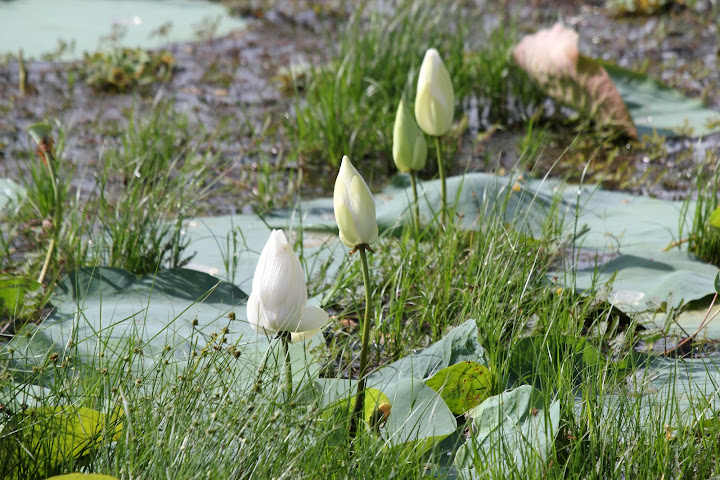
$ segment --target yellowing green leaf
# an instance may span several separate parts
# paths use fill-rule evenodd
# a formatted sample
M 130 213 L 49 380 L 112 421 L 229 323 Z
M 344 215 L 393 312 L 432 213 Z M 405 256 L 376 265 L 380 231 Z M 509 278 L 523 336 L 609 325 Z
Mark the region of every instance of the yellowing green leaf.
M 467 361 L 444 368 L 425 381 L 426 385 L 438 392 L 454 415 L 459 415 L 478 405 L 491 395 L 493 382 L 490 370 L 485 366 L 473 361 Z
M 86 407 L 59 406 L 57 407 L 43 407 L 26 411 L 24 421 L 27 426 L 24 430 L 23 440 L 30 451 L 44 459 L 46 468 L 51 468 L 71 458 L 79 458 L 104 441 L 118 439 L 122 429 L 122 424 L 114 415 L 110 417 L 102 413 Z
M 720 233 L 720 206 L 717 207 L 712 213 L 709 218 L 708 222 L 711 227 L 719 231 Z

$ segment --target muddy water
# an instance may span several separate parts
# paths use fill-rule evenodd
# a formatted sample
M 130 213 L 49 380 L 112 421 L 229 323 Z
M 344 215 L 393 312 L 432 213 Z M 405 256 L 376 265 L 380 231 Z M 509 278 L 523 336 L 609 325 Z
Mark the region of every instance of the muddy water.
M 342 16 L 318 17 L 314 8 L 295 11 L 287 9 L 242 11 L 256 16 L 245 30 L 208 42 L 175 44 L 171 49 L 179 67 L 171 81 L 134 94 L 103 94 L 75 80 L 66 63 L 28 62 L 28 79 L 35 93 L 21 97 L 18 88 L 18 64 L 13 59 L 0 66 L 0 176 L 21 179 L 23 159 L 29 155 L 25 127 L 39 120 L 62 122 L 68 131 L 64 159 L 78 166 L 78 172 L 84 172 L 77 186 L 93 187 L 93 171 L 102 160 L 102 150 L 117 142 L 126 125 L 129 109 L 148 110 L 159 98 L 173 99 L 179 111 L 187 113 L 195 127 L 210 131 L 224 121 L 233 135 L 205 147 L 218 155 L 218 173 L 226 187 L 213 196 L 204 210 L 208 214 L 248 211 L 256 204 L 258 162 L 277 161 L 291 145 L 284 128 L 292 113 L 292 103 L 275 76 L 291 64 L 320 63 L 327 57 L 326 38 L 321 27 L 342 28 Z M 720 76 L 717 26 L 709 13 L 712 5 L 699 3 L 696 9 L 679 9 L 648 17 L 616 18 L 596 4 L 585 5 L 572 2 L 533 3 L 519 7 L 488 7 L 487 26 L 504 17 L 518 19 L 522 32 L 531 32 L 562 19 L 579 30 L 581 52 L 646 72 L 691 95 L 704 97 L 712 108 L 720 110 Z M 608 146 L 623 165 L 624 176 L 606 182 L 608 186 L 658 196 L 677 198 L 685 195 L 692 183 L 696 163 L 719 149 L 720 136 L 716 135 L 704 139 L 667 141 L 650 152 L 640 145 Z M 480 142 L 475 139 L 487 127 L 481 118 L 482 106 L 472 100 L 464 103 L 472 127 L 465 136 L 456 171 L 475 170 L 498 171 L 516 166 L 520 153 L 517 143 L 525 134 L 499 131 Z M 541 169 L 553 165 L 558 176 L 579 171 L 577 165 L 597 154 L 598 145 L 577 146 L 569 153 L 564 151 L 576 135 L 570 127 L 558 122 L 551 127 L 537 163 Z M 273 137 L 260 138 L 256 132 L 273 130 Z M 611 163 L 599 169 L 610 172 L 620 169 Z M 555 162 L 566 154 L 568 162 Z

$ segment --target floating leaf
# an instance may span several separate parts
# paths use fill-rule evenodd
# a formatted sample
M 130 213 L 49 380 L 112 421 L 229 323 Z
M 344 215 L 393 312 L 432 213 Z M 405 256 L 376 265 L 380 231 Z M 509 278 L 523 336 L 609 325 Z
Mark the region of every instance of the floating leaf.
M 114 352 L 122 353 L 124 347 L 133 342 L 148 356 L 165 351 L 165 346 L 170 346 L 177 357 L 188 358 L 194 346 L 192 338 L 218 332 L 227 326 L 228 331 L 226 338 L 230 341 L 242 338 L 258 340 L 267 345 L 267 339 L 256 334 L 245 320 L 244 307 L 239 305 L 248 297 L 245 293 L 233 285 L 197 271 L 185 269 L 163 270 L 154 275 L 138 276 L 120 269 L 103 267 L 79 269 L 70 273 L 60 281 L 51 299 L 56 308 L 40 326 L 42 332 L 63 346 L 73 338 L 79 354 L 96 355 L 98 337 L 102 340 L 109 356 Z M 236 320 L 227 317 L 231 312 Z
M 579 55 L 577 45 L 578 33 L 557 22 L 551 29 L 543 29 L 534 34 L 524 37 L 513 51 L 513 58 L 526 73 L 537 81 L 550 97 L 583 113 L 600 125 L 613 127 L 623 131 L 632 138 L 637 138 L 637 131 L 622 97 L 618 92 L 608 74 L 600 63 L 593 59 Z
M 440 394 L 454 415 L 460 415 L 489 397 L 493 386 L 493 380 L 489 369 L 485 366 L 473 361 L 468 360 L 442 369 L 425 381 L 425 384 Z
M 566 222 L 566 235 L 573 235 L 583 225 L 588 232 L 576 239 L 575 248 L 568 248 L 559 270 L 549 275 L 579 290 L 597 291 L 603 285 L 610 283 L 611 287 L 602 293 L 612 305 L 626 312 L 646 311 L 664 302 L 676 309 L 685 302 L 702 298 L 713 292 L 711 286 L 718 267 L 699 261 L 695 255 L 667 247 L 678 240 L 678 226 L 685 222 L 681 215 L 683 202 L 675 202 L 618 192 L 609 192 L 593 186 L 568 186 L 558 187 L 567 203 L 578 202 L 581 213 L 576 222 Z
M 345 415 L 349 420 L 349 415 L 354 407 L 356 400 L 356 395 L 348 396 L 357 390 L 357 381 L 348 379 L 322 378 L 318 378 L 315 382 L 321 395 L 321 402 L 328 407 L 327 415 Z M 366 422 L 372 426 L 375 424 L 377 413 L 381 406 L 385 409 L 384 403 L 392 409 L 392 404 L 387 396 L 382 392 L 374 388 L 366 388 L 364 402 L 364 412 L 363 417 Z
M 476 320 L 468 320 L 447 333 L 442 339 L 422 350 L 383 367 L 369 377 L 368 383 L 382 390 L 384 385 L 405 378 L 415 378 L 426 379 L 436 374 L 445 368 L 462 362 L 471 361 L 483 366 L 487 366 L 484 351 L 478 340 Z
M 459 447 L 455 459 L 455 464 L 458 469 L 470 474 L 471 478 L 502 478 L 512 472 L 520 478 L 534 477 L 540 466 L 546 459 L 554 444 L 555 437 L 559 429 L 560 413 L 560 405 L 558 401 L 549 403 L 540 391 L 529 385 L 525 385 L 490 398 L 468 413 L 472 419 L 471 436 L 466 443 Z
M 392 407 L 385 428 L 380 431 L 390 446 L 399 447 L 411 446 L 413 450 L 418 456 L 455 431 L 457 427 L 457 423 L 453 414 L 440 396 L 432 389 L 426 386 L 422 381 L 415 378 L 404 378 L 386 385 L 382 391 L 387 396 Z
M 698 137 L 720 131 L 720 113 L 705 106 L 701 100 L 689 98 L 681 92 L 645 75 L 605 62 L 601 63 L 623 99 L 634 122 L 640 137 L 644 135 L 651 135 L 656 131 L 659 135 L 670 137 L 682 135 Z
M 715 278 L 714 282 L 714 286 L 715 290 L 719 295 L 720 293 L 720 273 L 719 271 Z

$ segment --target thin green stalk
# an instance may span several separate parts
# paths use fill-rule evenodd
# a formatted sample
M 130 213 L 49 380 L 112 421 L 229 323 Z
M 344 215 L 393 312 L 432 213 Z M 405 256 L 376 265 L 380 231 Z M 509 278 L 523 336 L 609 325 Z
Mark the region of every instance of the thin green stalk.
M 441 183 L 441 215 L 440 217 L 442 226 L 445 222 L 445 216 L 447 208 L 446 182 L 444 165 L 441 154 L 440 141 L 440 137 L 436 136 L 435 138 L 436 152 L 437 161 L 439 174 Z
M 58 187 L 55 168 L 55 159 L 53 151 L 53 143 L 50 137 L 44 136 L 38 144 L 38 153 L 43 159 L 47 167 L 53 191 L 53 235 L 38 279 L 38 283 L 43 283 L 50 261 L 55 255 L 56 248 L 58 243 L 60 230 L 62 221 L 62 204 L 60 196 L 60 191 Z
M 365 291 L 365 300 L 366 306 L 362 331 L 362 345 L 360 359 L 359 378 L 355 404 L 350 425 L 350 436 L 355 438 L 358 424 L 363 411 L 364 403 L 369 344 L 371 315 L 371 310 L 372 292 L 366 250 L 366 245 L 359 245 L 358 250 L 360 255 Z
M 419 234 L 420 224 L 419 207 L 419 203 L 417 190 L 416 171 L 410 171 L 410 176 L 413 193 L 413 221 L 415 233 L 416 238 Z
M 285 381 L 285 389 L 287 401 L 290 401 L 292 397 L 292 377 L 291 362 L 290 355 L 289 346 L 291 339 L 291 332 L 280 332 L 279 335 L 282 343 L 284 355 Z

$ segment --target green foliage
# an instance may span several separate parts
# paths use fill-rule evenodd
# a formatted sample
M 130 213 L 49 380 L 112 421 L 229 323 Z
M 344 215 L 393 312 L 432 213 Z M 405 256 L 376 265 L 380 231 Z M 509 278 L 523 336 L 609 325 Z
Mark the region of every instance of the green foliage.
M 473 84 L 465 81 L 470 74 L 463 47 L 463 31 L 462 14 L 457 3 L 446 4 L 427 1 L 400 1 L 390 13 L 369 8 L 356 11 L 348 21 L 333 48 L 334 54 L 328 65 L 311 69 L 306 75 L 310 78 L 303 99 L 298 101 L 296 107 L 296 119 L 291 125 L 293 137 L 297 138 L 299 155 L 306 160 L 338 166 L 343 155 L 348 155 L 356 165 L 370 165 L 392 168 L 393 163 L 391 154 L 393 123 L 398 103 L 401 98 L 413 99 L 417 72 L 426 49 L 432 47 L 437 48 L 454 81 L 456 97 L 464 98 Z
M 70 473 L 72 474 L 59 475 L 51 477 L 45 480 L 118 480 L 114 477 L 108 476 L 109 475 L 96 474 Z
M 151 85 L 155 83 L 169 81 L 172 76 L 175 66 L 174 56 L 168 51 L 151 51 L 143 49 L 117 48 L 107 51 L 102 51 L 84 55 L 83 63 L 80 67 L 80 72 L 86 83 L 97 90 L 119 93 Z
M 39 298 L 43 293 L 43 288 L 41 284 L 29 278 L 9 275 L 4 274 L 0 274 L 0 330 L 3 330 L 5 325 L 9 320 L 18 319 L 27 320 L 33 317 L 40 305 L 41 298 Z
M 690 206 L 686 205 L 686 215 L 690 217 L 692 223 L 689 232 L 689 250 L 705 261 L 720 267 L 720 230 L 717 225 L 720 218 L 720 182 L 720 164 L 714 156 L 698 167 L 696 178 L 697 201 L 694 212 L 690 212 Z
M 507 477 L 512 473 L 527 478 L 540 474 L 543 469 L 542 465 L 551 453 L 560 424 L 560 405 L 559 401 L 549 402 L 541 391 L 526 385 L 490 398 L 468 413 L 472 421 L 470 428 L 470 439 L 458 449 L 454 462 L 460 470 L 465 470 L 471 479 Z
M 21 479 L 43 477 L 57 470 L 58 465 L 71 463 L 78 458 L 91 454 L 104 442 L 117 441 L 122 431 L 122 423 L 117 416 L 107 416 L 90 408 L 82 407 L 62 406 L 54 407 L 48 406 L 23 411 L 14 420 L 18 423 L 12 426 L 21 434 L 18 441 L 25 445 L 26 449 L 10 449 L 7 444 L 9 437 L 0 442 L 0 447 L 13 452 L 17 458 L 8 458 L 7 464 L 1 468 L 6 472 L 10 472 L 10 476 L 2 476 L 9 479 Z M 26 468 L 32 465 L 32 471 Z
M 577 384 L 591 372 L 603 368 L 606 362 L 601 353 L 584 338 L 564 335 L 551 335 L 547 336 L 534 336 L 523 338 L 512 347 L 504 361 L 509 370 L 510 384 L 528 383 L 546 389 L 549 385 L 542 385 L 541 381 L 549 379 L 552 385 L 563 381 L 561 375 L 568 379 L 571 384 Z

